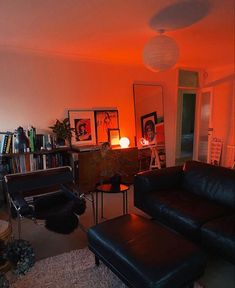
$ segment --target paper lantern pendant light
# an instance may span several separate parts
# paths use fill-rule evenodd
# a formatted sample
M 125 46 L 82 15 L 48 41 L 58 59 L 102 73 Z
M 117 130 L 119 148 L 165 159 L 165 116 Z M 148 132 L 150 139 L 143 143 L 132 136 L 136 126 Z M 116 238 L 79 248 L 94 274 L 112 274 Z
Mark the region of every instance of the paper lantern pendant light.
M 151 70 L 155 72 L 163 71 L 168 69 L 174 66 L 176 63 L 178 59 L 179 55 L 179 49 L 176 42 L 171 38 L 165 35 L 161 34 L 153 38 L 145 45 L 143 53 L 143 60 L 145 65 Z

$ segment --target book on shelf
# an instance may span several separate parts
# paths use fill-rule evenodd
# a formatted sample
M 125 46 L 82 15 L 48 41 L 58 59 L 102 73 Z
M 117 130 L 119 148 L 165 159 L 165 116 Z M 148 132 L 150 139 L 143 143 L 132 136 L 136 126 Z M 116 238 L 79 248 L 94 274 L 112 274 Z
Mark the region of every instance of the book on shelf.
M 44 139 L 44 135 L 42 134 L 36 134 L 35 139 L 36 148 L 35 146 L 36 150 L 36 151 L 40 151 L 43 146 L 44 142 L 43 137 Z
M 19 155 L 19 162 L 20 172 L 22 173 L 26 172 L 26 166 L 25 155 Z
M 36 137 L 36 129 L 33 127 L 29 127 L 28 132 L 29 143 L 29 147 L 31 152 L 35 152 L 36 148 L 35 143 L 36 145 L 35 141 Z
M 2 134 L 1 137 L 2 135 L 1 140 L 0 153 L 3 154 L 4 147 L 5 143 L 6 134 Z
M 0 153 L 3 154 L 9 153 L 11 151 L 10 142 L 11 144 L 12 133 L 8 132 L 4 133 L 1 133 L 2 137 L 1 138 Z
M 13 135 L 12 137 L 12 134 L 9 134 L 8 136 L 6 148 L 5 154 L 6 152 L 7 154 L 11 152 L 12 145 L 11 144 Z

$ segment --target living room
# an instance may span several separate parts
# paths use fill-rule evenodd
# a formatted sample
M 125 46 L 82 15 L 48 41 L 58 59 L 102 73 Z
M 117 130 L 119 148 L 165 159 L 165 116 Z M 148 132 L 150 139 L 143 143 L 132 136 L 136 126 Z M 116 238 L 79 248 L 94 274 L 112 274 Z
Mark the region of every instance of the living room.
M 171 0 L 167 1 L 93 1 L 49 1 L 45 3 L 37 3 L 33 1 L 1 1 L 0 7 L 1 23 L 0 32 L 1 36 L 0 49 L 0 93 L 1 97 L 0 120 L 0 131 L 12 131 L 21 126 L 25 129 L 29 126 L 35 127 L 38 133 L 47 134 L 51 133 L 49 126 L 53 125 L 57 119 L 62 120 L 67 117 L 69 110 L 97 110 L 118 109 L 120 136 L 129 138 L 131 147 L 135 147 L 135 104 L 133 100 L 133 84 L 155 84 L 163 86 L 166 162 L 167 167 L 175 166 L 177 155 L 178 76 L 179 70 L 198 71 L 200 79 L 200 89 L 210 89 L 213 100 L 211 118 L 214 138 L 220 139 L 223 143 L 221 153 L 220 165 L 231 168 L 233 163 L 235 138 L 234 116 L 234 0 L 198 1 L 200 8 L 205 1 L 209 5 L 203 17 L 186 27 L 170 29 L 164 33 L 175 40 L 178 44 L 180 55 L 175 65 L 164 71 L 156 72 L 151 71 L 143 64 L 142 55 L 145 44 L 159 33 L 148 25 L 152 16 L 166 7 L 183 2 L 196 2 Z M 118 196 L 113 199 L 108 199 L 110 205 L 114 205 L 113 211 L 105 212 L 110 216 L 115 210 L 119 214 L 119 207 L 115 207 L 115 202 L 120 200 Z M 85 223 L 92 223 L 91 219 L 86 219 L 92 216 L 89 203 L 87 203 L 87 212 L 83 215 Z M 38 243 L 43 254 L 42 258 L 51 256 L 44 244 Z M 65 241 L 65 251 L 69 251 L 69 243 Z M 199 107 L 196 120 L 199 127 Z M 230 272 L 231 284 L 234 279 Z M 80 240 L 84 238 L 78 231 Z M 130 195 L 129 204 L 133 200 Z M 136 211 L 134 207 L 130 211 Z

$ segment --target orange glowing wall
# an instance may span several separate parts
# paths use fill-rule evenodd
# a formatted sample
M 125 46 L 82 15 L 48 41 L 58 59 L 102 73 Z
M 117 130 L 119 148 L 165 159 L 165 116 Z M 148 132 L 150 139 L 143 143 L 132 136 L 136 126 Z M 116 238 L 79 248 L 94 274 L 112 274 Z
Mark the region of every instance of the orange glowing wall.
M 128 136 L 132 145 L 134 144 L 135 128 L 133 94 L 133 83 L 144 82 L 158 83 L 163 87 L 167 165 L 174 165 L 175 161 L 177 100 L 177 70 L 171 70 L 160 73 L 153 73 L 142 67 L 136 67 L 87 62 L 51 56 L 5 51 L 0 51 L 0 131 L 13 130 L 20 125 L 26 128 L 29 124 L 35 126 L 38 132 L 49 133 L 48 127 L 56 120 L 67 116 L 68 109 L 83 109 L 117 107 L 119 114 L 119 122 L 122 136 Z M 214 88 L 213 117 L 214 136 L 222 138 L 224 142 L 222 165 L 227 165 L 227 145 L 234 145 L 234 72 L 233 68 L 220 71 L 208 71 L 206 86 Z
M 0 51 L 0 131 L 13 130 L 20 125 L 26 128 L 30 124 L 37 128 L 38 133 L 47 133 L 51 131 L 47 127 L 54 123 L 56 119 L 61 119 L 66 116 L 68 109 L 83 109 L 117 107 L 119 114 L 119 123 L 121 131 L 121 136 L 127 136 L 131 140 L 131 144 L 134 144 L 135 131 L 133 93 L 133 82 L 142 81 L 159 83 L 164 86 L 164 100 L 166 127 L 166 143 L 168 152 L 167 159 L 169 165 L 174 163 L 174 149 L 172 149 L 172 143 L 175 139 L 174 132 L 175 126 L 174 114 L 176 114 L 176 73 L 172 71 L 157 74 L 149 71 L 143 67 L 136 67 L 87 62 L 64 58 L 55 56 L 56 57 L 11 51 Z
M 220 138 L 223 142 L 221 165 L 231 167 L 231 162 L 234 155 L 234 150 L 230 149 L 235 145 L 235 80 L 234 67 L 225 70 L 217 71 L 208 71 L 208 77 L 207 86 L 212 88 L 213 98 L 212 117 L 213 137 Z

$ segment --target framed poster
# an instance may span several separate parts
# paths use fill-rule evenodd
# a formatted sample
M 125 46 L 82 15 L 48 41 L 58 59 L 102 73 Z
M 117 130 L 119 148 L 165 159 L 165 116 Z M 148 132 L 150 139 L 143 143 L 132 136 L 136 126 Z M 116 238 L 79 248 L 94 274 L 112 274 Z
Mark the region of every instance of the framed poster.
M 72 135 L 71 144 L 75 146 L 88 145 L 96 144 L 95 120 L 94 115 L 94 111 L 90 110 L 69 110 L 68 113 L 69 115 L 70 127 L 75 129 L 72 131 Z
M 109 142 L 111 146 L 115 146 L 119 145 L 120 135 L 120 129 L 108 129 L 108 142 Z
M 108 139 L 109 134 L 108 133 L 109 129 L 118 129 L 119 127 L 118 110 L 96 110 L 95 113 L 95 123 L 96 129 L 97 143 L 99 143 L 108 142 L 109 138 Z
M 150 143 L 148 144 L 154 144 L 156 139 L 155 138 L 156 134 L 155 130 L 155 126 L 157 122 L 157 113 L 155 112 L 154 112 L 141 116 L 141 123 L 142 133 L 142 137 Z
M 222 149 L 222 144 L 223 144 L 221 139 L 217 138 L 213 138 L 211 142 L 210 153 L 210 164 L 217 166 L 221 165 L 220 164 Z

